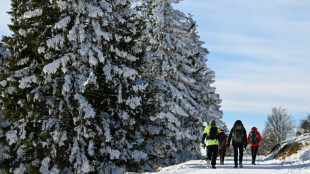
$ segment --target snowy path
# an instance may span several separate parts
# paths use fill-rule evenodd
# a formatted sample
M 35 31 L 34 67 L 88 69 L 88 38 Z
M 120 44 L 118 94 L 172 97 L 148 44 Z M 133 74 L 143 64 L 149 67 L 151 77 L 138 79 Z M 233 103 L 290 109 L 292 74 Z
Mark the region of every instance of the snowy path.
M 212 172 L 212 174 L 310 174 L 310 164 L 303 164 L 296 162 L 282 162 L 274 160 L 270 160 L 266 161 L 262 160 L 256 161 L 257 165 L 252 165 L 248 155 L 248 159 L 243 162 L 244 168 L 236 168 L 238 169 L 233 168 L 233 158 L 229 157 L 225 159 L 225 165 L 216 165 L 217 169 L 206 169 L 206 160 L 195 160 L 184 163 L 177 165 L 164 168 L 159 172 L 156 172 L 156 174 L 204 174 Z M 220 162 L 217 160 L 217 164 Z

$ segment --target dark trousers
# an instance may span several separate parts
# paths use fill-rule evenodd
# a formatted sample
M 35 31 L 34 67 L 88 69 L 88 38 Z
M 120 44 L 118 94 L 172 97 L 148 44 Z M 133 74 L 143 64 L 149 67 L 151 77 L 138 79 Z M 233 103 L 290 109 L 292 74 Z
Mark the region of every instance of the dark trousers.
M 238 149 L 239 151 L 239 161 L 240 165 L 242 163 L 243 155 L 243 145 L 233 145 L 234 153 L 234 162 L 236 167 L 238 163 Z
M 216 161 L 218 150 L 218 145 L 209 145 L 211 146 L 207 146 L 207 160 L 211 160 L 211 165 L 214 166 L 216 165 Z
M 254 146 L 256 147 L 251 147 L 252 161 L 253 162 L 255 162 L 257 153 L 258 151 L 258 146 Z
M 219 150 L 220 158 L 220 162 L 221 164 L 224 163 L 225 153 L 226 155 L 226 148 L 228 147 L 224 146 Z

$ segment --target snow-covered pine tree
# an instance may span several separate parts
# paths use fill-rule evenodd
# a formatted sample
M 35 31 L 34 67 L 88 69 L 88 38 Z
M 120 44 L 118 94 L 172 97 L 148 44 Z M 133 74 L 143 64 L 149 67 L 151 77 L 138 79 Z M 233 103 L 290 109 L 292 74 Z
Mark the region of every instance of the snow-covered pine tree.
M 5 69 L 3 65 L 6 59 L 10 56 L 10 52 L 8 50 L 6 45 L 0 42 L 0 95 L 4 85 L 5 86 L 6 85 L 6 81 L 2 80 L 5 79 L 8 73 Z M 2 139 L 4 135 L 2 130 L 9 126 L 10 125 L 8 121 L 5 119 L 4 118 L 2 114 L 1 107 L 0 109 L 0 139 Z M 0 165 L 4 159 L 5 158 L 7 157 L 7 153 L 8 147 L 7 145 L 6 147 L 2 141 L 0 141 Z M 0 173 L 2 171 L 1 167 L 0 169 Z
M 145 125 L 147 140 L 148 154 L 150 155 L 149 164 L 154 168 L 158 166 L 173 164 L 198 157 L 200 153 L 199 147 L 203 125 L 203 121 L 211 119 L 220 120 L 222 113 L 218 110 L 220 101 L 217 95 L 213 95 L 215 89 L 209 86 L 213 81 L 214 73 L 205 67 L 206 60 L 204 57 L 207 51 L 201 47 L 202 42 L 197 41 L 194 24 L 189 22 L 183 13 L 172 8 L 171 4 L 179 2 L 179 0 L 159 0 L 155 1 L 147 0 L 142 0 L 141 11 L 147 26 L 143 42 L 147 45 L 146 50 L 146 58 L 148 66 L 147 73 L 151 78 L 150 83 L 154 89 L 155 95 L 154 103 L 158 107 L 155 114 L 151 116 L 149 122 Z
M 136 46 L 135 40 L 140 34 L 135 25 L 135 19 L 130 0 L 104 0 L 100 1 L 86 0 L 75 0 L 61 1 L 57 0 L 43 1 L 38 0 L 30 1 L 22 1 L 12 0 L 12 9 L 11 13 L 13 23 L 10 28 L 15 34 L 4 39 L 12 53 L 12 57 L 5 63 L 5 68 L 12 73 L 3 79 L 5 83 L 1 100 L 4 116 L 13 123 L 6 131 L 3 140 L 10 149 L 9 157 L 2 163 L 6 172 L 23 173 L 54 173 L 64 172 L 69 173 L 122 173 L 128 170 L 137 170 L 143 168 L 148 156 L 144 151 L 143 138 L 140 134 L 143 121 L 141 104 L 145 101 L 141 94 L 148 85 L 140 78 L 141 49 Z
M 7 120 L 11 122 L 10 126 L 3 129 L 5 136 L 1 137 L 1 141 L 5 146 L 9 148 L 8 155 L 5 160 L 1 162 L 1 166 L 4 171 L 8 173 L 23 173 L 27 172 L 32 173 L 40 169 L 39 164 L 44 156 L 50 149 L 44 146 L 44 140 L 41 141 L 42 137 L 40 134 L 41 130 L 41 126 L 43 118 L 47 118 L 48 114 L 45 109 L 45 104 L 43 100 L 36 100 L 37 94 L 41 89 L 40 85 L 42 84 L 43 74 L 39 67 L 42 66 L 42 56 L 37 52 L 41 42 L 45 41 L 49 35 L 49 25 L 53 20 L 57 19 L 58 11 L 54 9 L 49 1 L 40 1 L 12 0 L 12 8 L 10 13 L 12 24 L 9 26 L 14 35 L 2 38 L 10 51 L 11 55 L 2 62 L 5 74 L 1 74 L 1 89 L 0 103 L 3 115 Z
M 215 93 L 216 89 L 213 85 L 215 76 L 215 72 L 211 70 L 207 67 L 207 59 L 206 57 L 208 53 L 207 49 L 203 47 L 204 42 L 201 41 L 199 36 L 197 32 L 197 26 L 195 21 L 193 20 L 191 14 L 187 18 L 187 22 L 189 27 L 188 31 L 191 39 L 191 44 L 188 44 L 188 52 L 190 52 L 188 59 L 191 64 L 189 67 L 195 67 L 196 71 L 193 71 L 192 75 L 196 82 L 193 86 L 192 90 L 194 94 L 193 96 L 197 101 L 198 105 L 196 107 L 199 111 L 200 116 L 197 118 L 202 118 L 198 121 L 208 122 L 213 119 L 215 119 L 218 126 L 224 126 L 225 122 L 224 124 L 221 120 L 223 112 L 220 110 L 220 106 L 221 100 L 219 96 L 216 92 Z

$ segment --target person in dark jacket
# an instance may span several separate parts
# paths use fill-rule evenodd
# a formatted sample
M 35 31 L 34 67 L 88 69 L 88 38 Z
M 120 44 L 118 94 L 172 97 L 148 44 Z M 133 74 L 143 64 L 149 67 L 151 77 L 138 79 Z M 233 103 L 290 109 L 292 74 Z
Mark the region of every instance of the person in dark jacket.
M 242 163 L 243 157 L 243 150 L 246 149 L 247 145 L 247 136 L 246 131 L 241 121 L 239 120 L 237 120 L 234 124 L 234 125 L 230 132 L 228 140 L 228 147 L 230 146 L 230 142 L 232 139 L 232 144 L 234 152 L 234 164 L 235 164 L 234 168 L 237 168 L 238 166 L 238 150 L 239 152 L 239 167 L 241 168 L 243 167 Z
M 212 168 L 215 169 L 217 154 L 218 153 L 219 137 L 220 130 L 215 124 L 215 120 L 211 120 L 209 126 L 206 127 L 202 138 L 202 146 L 205 147 L 207 146 L 207 168 L 211 167 L 210 166 L 210 160 L 211 162 Z M 206 144 L 204 143 L 205 139 L 207 139 Z
M 249 132 L 247 139 L 247 143 L 250 144 L 251 150 L 252 160 L 252 164 L 255 165 L 257 164 L 255 164 L 256 156 L 258 151 L 259 143 L 262 139 L 260 132 L 258 132 L 256 127 L 252 127 L 251 132 Z
M 220 133 L 220 142 L 219 147 L 220 161 L 220 165 L 224 165 L 224 160 L 226 152 L 227 145 L 227 141 L 226 138 L 227 140 L 224 130 L 221 130 Z

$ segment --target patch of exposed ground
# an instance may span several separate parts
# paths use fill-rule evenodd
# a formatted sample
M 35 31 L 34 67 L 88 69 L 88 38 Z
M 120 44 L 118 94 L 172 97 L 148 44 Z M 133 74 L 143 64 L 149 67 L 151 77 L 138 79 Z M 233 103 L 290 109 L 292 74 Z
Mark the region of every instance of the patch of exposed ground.
M 280 145 L 278 143 L 277 145 L 273 147 L 269 153 L 266 155 L 269 155 L 275 153 L 280 147 Z
M 275 159 L 280 159 L 278 160 L 285 159 L 287 157 L 292 155 L 296 153 L 304 146 L 306 145 L 302 143 L 291 143 L 293 144 L 286 145 L 281 149 L 275 157 Z

